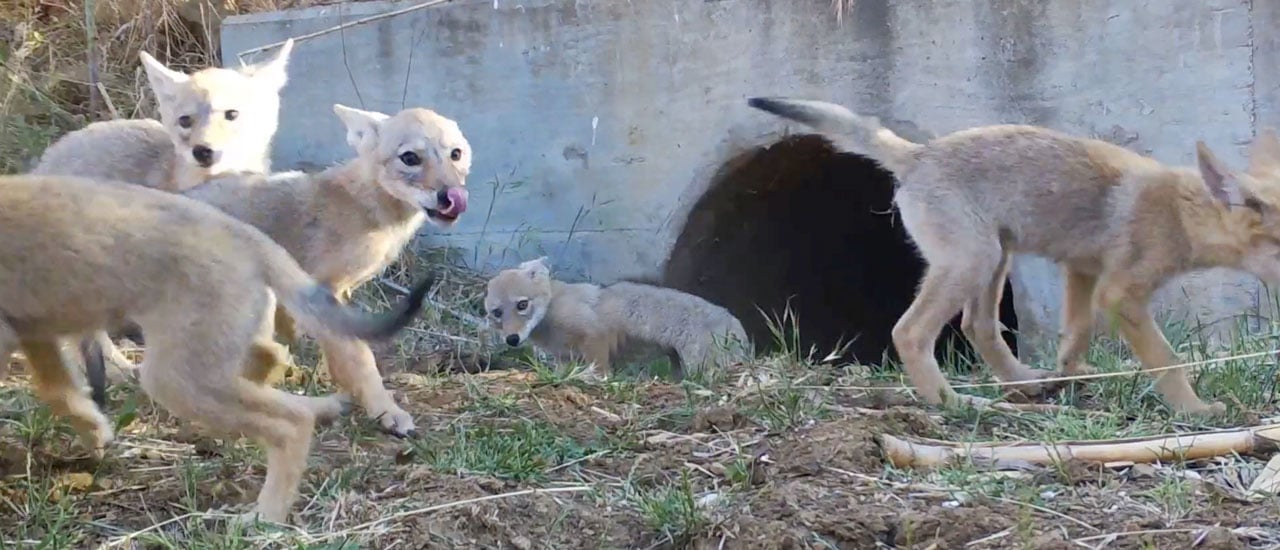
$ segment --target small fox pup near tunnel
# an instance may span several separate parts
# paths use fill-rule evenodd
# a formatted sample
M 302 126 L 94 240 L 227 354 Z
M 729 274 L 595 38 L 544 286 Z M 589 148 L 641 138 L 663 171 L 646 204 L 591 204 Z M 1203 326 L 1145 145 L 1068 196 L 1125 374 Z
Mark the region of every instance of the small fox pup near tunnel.
M 119 119 L 95 122 L 63 136 L 47 147 L 30 173 L 38 175 L 67 175 L 122 181 L 168 191 L 189 189 L 219 175 L 238 172 L 267 173 L 270 168 L 270 145 L 277 130 L 280 93 L 287 81 L 286 67 L 294 43 L 288 39 L 270 61 L 234 69 L 208 67 L 188 75 L 172 70 L 144 51 L 138 54 L 157 102 L 160 119 Z M 102 352 L 117 369 L 110 372 L 115 379 L 133 365 L 104 333 L 95 335 Z
M 472 162 L 472 149 L 456 121 L 424 108 L 409 108 L 391 115 L 334 104 L 331 109 L 346 129 L 346 140 L 357 155 L 346 163 L 312 174 L 294 171 L 271 174 L 229 174 L 180 193 L 184 197 L 208 204 L 264 232 L 295 258 L 306 271 L 343 297 L 375 276 L 397 258 L 425 222 L 443 230 L 453 227 L 466 210 L 469 196 L 465 186 Z M 397 404 L 383 382 L 370 347 L 362 341 L 317 337 L 333 382 L 349 392 L 386 433 L 408 437 L 416 431 L 412 417 Z M 277 346 L 274 353 L 259 353 L 246 365 L 245 376 L 260 383 L 271 382 L 288 355 Z M 276 315 L 276 330 L 291 340 L 288 315 Z
M 910 379 L 924 400 L 936 404 L 959 398 L 942 374 L 932 350 L 941 329 L 958 311 L 963 311 L 962 331 L 1000 380 L 1018 383 L 1028 395 L 1046 389 L 1035 380 L 1058 373 L 1032 368 L 1020 362 L 999 335 L 997 312 L 1013 253 L 1040 255 L 1061 264 L 1065 278 L 1062 330 L 1057 362 L 1061 375 L 1086 374 L 1093 370 L 1084 360 L 1097 309 L 1117 326 L 1148 371 L 1177 363 L 1176 355 L 1147 308 L 1153 293 L 1170 278 L 1195 270 L 1220 267 L 1246 271 L 1273 285 L 1280 282 L 1280 141 L 1272 129 L 1263 130 L 1252 143 L 1247 171 L 1232 171 L 1201 141 L 1196 142 L 1197 168 L 1171 167 L 1113 144 L 1026 125 L 997 125 L 965 129 L 921 144 L 903 139 L 873 119 L 828 102 L 783 98 L 750 98 L 749 106 L 814 127 L 843 149 L 875 160 L 897 175 L 895 199 L 904 225 L 928 265 L 913 303 L 895 325 L 891 335 Z M 1175 412 L 1210 415 L 1226 411 L 1223 402 L 1202 402 L 1182 369 L 1153 372 L 1156 388 Z
M 315 424 L 336 418 L 347 408 L 344 395 L 300 396 L 244 379 L 243 364 L 251 350 L 272 339 L 272 310 L 279 304 L 309 333 L 344 339 L 388 338 L 408 324 L 418 311 L 432 281 L 417 284 L 408 298 L 389 313 L 375 316 L 340 302 L 329 287 L 307 274 L 288 252 L 260 231 L 208 205 L 181 196 L 128 183 L 63 176 L 0 176 L 0 224 L 6 235 L 0 242 L 0 358 L 21 347 L 30 364 L 35 392 L 57 414 L 68 419 L 88 447 L 98 454 L 114 439 L 112 424 L 83 392 L 65 364 L 57 341 L 136 322 L 145 336 L 149 348 L 139 372 L 144 393 L 174 415 L 228 435 L 249 437 L 266 448 L 266 477 L 252 514 L 273 522 L 285 522 L 306 467 Z
M 578 357 L 596 365 L 607 377 L 611 372 L 611 357 L 630 339 L 666 348 L 675 368 L 685 376 L 702 373 L 748 359 L 753 351 L 741 322 L 727 310 L 696 296 L 672 289 L 629 282 L 618 282 L 604 287 L 588 283 L 569 284 L 551 278 L 545 256 L 520 263 L 517 268 L 502 271 L 488 281 L 484 303 L 488 319 L 500 329 L 505 342 L 514 348 L 527 340 L 564 360 Z

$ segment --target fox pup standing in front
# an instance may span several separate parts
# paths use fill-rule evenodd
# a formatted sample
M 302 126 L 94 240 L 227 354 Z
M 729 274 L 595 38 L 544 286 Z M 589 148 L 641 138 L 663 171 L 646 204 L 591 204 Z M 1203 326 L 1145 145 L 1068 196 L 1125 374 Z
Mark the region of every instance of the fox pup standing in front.
M 355 149 L 356 158 L 316 174 L 293 172 L 224 175 L 181 194 L 185 197 L 211 205 L 262 231 L 289 252 L 309 273 L 343 296 L 375 276 L 398 256 L 420 227 L 427 223 L 444 230 L 454 226 L 467 209 L 466 181 L 473 160 L 470 145 L 455 121 L 428 109 L 409 108 L 393 115 L 334 105 L 333 110 L 346 129 L 347 142 Z M 388 432 L 398 437 L 415 433 L 413 418 L 397 404 L 383 382 L 369 347 L 362 342 L 319 337 L 318 341 L 333 382 L 353 395 L 360 406 Z M 246 366 L 245 377 L 268 383 L 288 357 L 277 346 L 274 353 L 260 353 Z M 288 315 L 276 315 L 277 332 L 291 333 L 278 325 L 288 321 Z
M 266 448 L 266 476 L 253 513 L 278 523 L 286 520 L 304 472 L 316 422 L 335 418 L 344 408 L 345 399 L 335 396 L 298 396 L 248 380 L 242 374 L 246 357 L 273 336 L 271 312 L 279 303 L 307 332 L 345 340 L 389 337 L 414 318 L 431 283 L 420 284 L 391 314 L 374 316 L 340 302 L 329 287 L 306 273 L 289 253 L 257 229 L 199 201 L 128 183 L 67 177 L 25 175 L 0 177 L 0 225 L 6 233 L 0 240 L 0 358 L 21 346 L 27 357 L 37 395 L 58 415 L 67 417 L 89 447 L 100 452 L 114 437 L 111 424 L 77 385 L 63 361 L 57 341 L 115 327 L 126 321 L 137 322 L 148 341 L 148 351 L 140 370 L 141 386 L 150 398 L 176 416 L 226 434 L 247 436 Z
M 270 168 L 270 149 L 278 124 L 280 93 L 287 81 L 286 68 L 294 43 L 288 39 L 271 60 L 235 69 L 208 67 L 187 75 L 170 69 L 146 52 L 138 53 L 157 102 L 160 119 L 118 119 L 95 122 L 61 137 L 45 149 L 31 174 L 75 176 L 126 182 L 168 191 L 179 191 L 195 187 L 218 175 L 234 173 L 267 173 Z M 113 379 L 134 366 L 103 332 L 94 335 L 101 350 L 115 367 Z
M 673 352 L 672 359 L 682 374 L 698 373 L 745 360 L 751 353 L 750 343 L 740 322 L 727 310 L 698 297 L 672 289 L 621 281 L 604 287 L 587 283 L 570 284 L 552 279 L 544 257 L 521 263 L 517 268 L 504 270 L 488 281 L 485 307 L 491 322 L 499 326 L 506 343 L 514 348 L 527 340 L 563 359 L 580 357 L 594 364 L 607 375 L 611 370 L 611 356 L 629 339 L 662 346 Z

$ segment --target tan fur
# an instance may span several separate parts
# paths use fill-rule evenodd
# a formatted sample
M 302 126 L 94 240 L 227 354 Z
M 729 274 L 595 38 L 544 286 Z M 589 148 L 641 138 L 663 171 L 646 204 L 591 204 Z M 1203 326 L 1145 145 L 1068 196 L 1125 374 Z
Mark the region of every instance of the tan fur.
M 212 205 L 263 231 L 293 256 L 311 274 L 345 299 L 352 291 L 391 264 L 426 220 L 441 228 L 451 227 L 466 209 L 465 181 L 471 166 L 471 147 L 455 122 L 427 109 L 411 108 L 392 116 L 335 105 L 333 109 L 345 125 L 349 144 L 357 150 L 356 159 L 317 174 L 286 172 L 268 176 L 240 174 L 211 179 L 208 183 L 184 192 L 184 196 Z M 320 337 L 319 341 L 333 381 L 353 395 L 359 404 L 389 432 L 403 436 L 414 432 L 413 418 L 400 408 L 384 387 L 370 348 L 364 342 Z M 246 376 L 259 382 L 275 378 L 279 350 L 257 356 L 263 360 L 246 366 Z M 401 157 L 411 153 L 422 160 L 418 166 L 407 166 Z M 287 316 L 277 315 L 278 320 L 289 323 Z M 441 201 L 448 194 L 452 205 Z M 458 160 L 451 160 L 456 149 Z
M 565 360 L 577 357 L 594 364 L 607 375 L 612 371 L 612 358 L 629 339 L 660 346 L 674 353 L 671 357 L 684 374 L 697 374 L 745 360 L 751 353 L 750 342 L 739 320 L 727 310 L 698 297 L 672 289 L 628 282 L 618 282 L 604 287 L 587 283 L 569 284 L 552 279 L 544 257 L 522 263 L 516 268 L 502 271 L 488 281 L 485 305 L 489 321 L 499 328 L 508 345 L 517 346 L 527 340 Z
M 123 119 L 95 122 L 61 137 L 48 147 L 31 173 L 39 175 L 66 175 L 123 181 L 169 191 L 178 191 L 196 186 L 217 175 L 246 172 L 267 173 L 270 167 L 270 146 L 277 129 L 280 91 L 287 82 L 286 67 L 294 43 L 289 39 L 274 57 L 264 63 L 232 69 L 210 67 L 188 75 L 171 70 L 143 51 L 139 55 L 158 103 L 161 119 Z M 109 372 L 116 381 L 134 365 L 124 356 L 104 332 L 94 336 L 115 370 Z M 193 156 L 193 145 L 205 145 L 215 152 L 216 162 L 204 167 Z M 190 116 L 190 128 L 181 128 L 179 117 Z M 236 120 L 227 120 L 227 111 L 237 111 Z
M 1035 126 L 1001 125 L 966 129 L 918 145 L 901 139 L 875 121 L 829 103 L 778 98 L 752 98 L 751 106 L 818 127 L 854 153 L 865 155 L 893 169 L 899 182 L 895 197 L 903 222 L 929 266 L 913 303 L 893 328 L 893 339 L 910 379 L 926 400 L 935 403 L 957 397 L 939 370 L 932 348 L 941 328 L 958 311 L 963 311 L 962 331 L 1001 380 L 1032 382 L 1023 386 L 1028 393 L 1041 389 L 1033 381 L 1051 372 L 1029 368 L 1018 360 L 998 335 L 998 305 L 1012 254 L 1032 254 L 1050 258 L 1062 265 L 1065 277 L 1062 338 L 1057 362 L 1061 374 L 1078 374 L 1092 371 L 1083 361 L 1097 309 L 1103 311 L 1129 342 L 1146 370 L 1177 363 L 1177 358 L 1149 311 L 1150 296 L 1171 277 L 1215 266 L 1247 271 L 1272 284 L 1280 282 L 1280 140 L 1268 129 L 1253 144 L 1248 172 L 1232 174 L 1203 143 L 1197 143 L 1198 169 L 1167 166 L 1107 142 L 1070 136 Z M 1205 404 L 1190 385 L 1184 369 L 1155 372 L 1156 388 L 1176 412 L 1217 414 L 1225 410 L 1223 403 Z
M 270 146 L 278 126 L 279 94 L 287 80 L 286 67 L 293 46 L 291 41 L 285 43 L 274 58 L 261 64 L 233 69 L 209 67 L 188 75 L 170 70 L 144 51 L 139 54 L 159 107 L 160 119 L 121 119 L 97 122 L 63 136 L 45 150 L 32 174 L 67 175 L 117 180 L 172 191 L 190 188 L 220 174 L 239 172 L 267 173 L 270 168 Z M 203 167 L 192 154 L 196 144 L 212 148 L 215 162 Z M 190 116 L 190 128 L 180 127 L 179 117 Z M 233 121 L 227 119 L 228 110 L 238 113 Z
M 308 332 L 333 338 L 388 336 L 409 322 L 426 290 L 416 289 L 409 306 L 384 319 L 369 317 L 355 309 L 340 305 L 329 290 L 305 273 L 289 254 L 258 230 L 204 204 L 172 194 L 122 182 L 67 177 L 27 175 L 0 177 L 0 224 L 8 236 L 0 241 L 0 357 L 20 346 L 30 361 L 37 393 L 57 413 L 68 417 L 91 449 L 101 449 L 113 439 L 111 425 L 76 384 L 60 357 L 56 341 L 136 321 L 147 339 L 148 352 L 140 372 L 143 391 L 172 413 L 220 432 L 249 436 L 267 448 L 267 474 L 254 512 L 271 521 L 284 521 L 296 496 L 309 450 L 315 422 L 335 418 L 344 406 L 340 396 L 301 397 L 250 382 L 240 376 L 241 366 L 255 344 L 271 338 L 270 310 L 279 302 Z

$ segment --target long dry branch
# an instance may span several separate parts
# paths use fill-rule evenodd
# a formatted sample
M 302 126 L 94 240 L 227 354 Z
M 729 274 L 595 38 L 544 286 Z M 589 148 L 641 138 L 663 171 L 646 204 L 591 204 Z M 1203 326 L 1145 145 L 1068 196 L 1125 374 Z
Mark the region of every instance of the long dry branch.
M 1117 462 L 1146 463 L 1161 461 L 1190 460 L 1228 455 L 1280 451 L 1280 423 L 1246 428 L 1126 439 L 1058 442 L 953 442 L 933 440 L 908 440 L 885 434 L 879 436 L 879 443 L 887 461 L 896 467 L 934 468 L 946 465 L 957 459 L 967 459 L 998 468 L 1015 468 L 1027 465 L 1046 465 L 1072 460 L 1105 464 Z

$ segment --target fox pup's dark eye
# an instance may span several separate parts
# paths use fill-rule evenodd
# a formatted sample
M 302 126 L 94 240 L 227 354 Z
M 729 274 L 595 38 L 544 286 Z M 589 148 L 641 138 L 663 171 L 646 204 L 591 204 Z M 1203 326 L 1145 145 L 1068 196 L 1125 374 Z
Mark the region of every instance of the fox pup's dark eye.
M 410 167 L 421 165 L 421 159 L 419 155 L 412 151 L 405 151 L 398 156 L 401 162 Z
M 519 311 L 524 311 L 528 309 L 529 304 L 528 300 L 520 300 L 516 305 L 516 309 Z
M 180 127 L 184 129 L 189 129 L 192 125 L 192 120 L 190 116 L 186 115 L 183 115 L 178 118 L 177 122 Z
M 1244 206 L 1255 211 L 1259 213 L 1263 212 L 1264 208 L 1263 204 L 1257 199 L 1252 197 L 1249 197 L 1244 200 Z
M 500 309 L 494 309 L 490 312 L 494 318 L 500 319 L 502 315 L 502 310 Z
M 451 151 L 450 155 L 450 159 L 455 162 L 460 161 L 463 153 L 460 149 L 455 148 Z
M 239 112 L 236 110 L 226 110 L 224 114 L 225 119 L 229 121 L 234 121 L 238 118 Z

